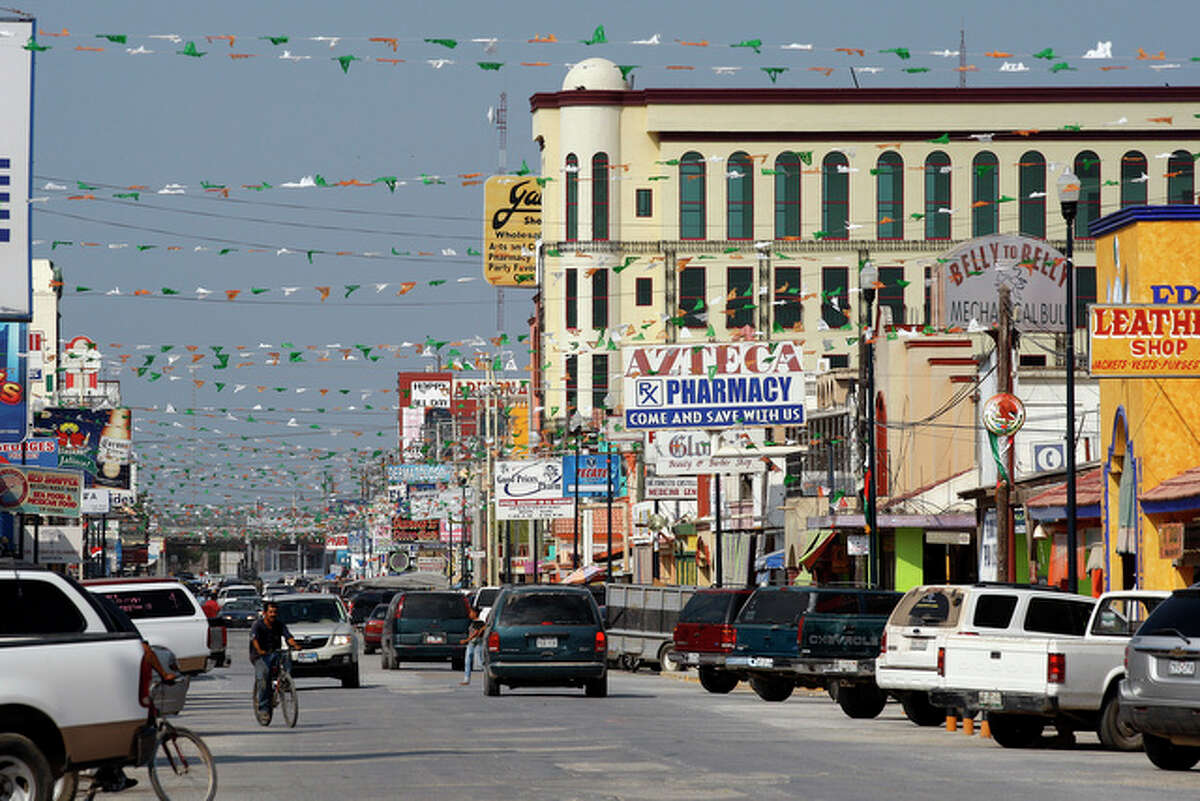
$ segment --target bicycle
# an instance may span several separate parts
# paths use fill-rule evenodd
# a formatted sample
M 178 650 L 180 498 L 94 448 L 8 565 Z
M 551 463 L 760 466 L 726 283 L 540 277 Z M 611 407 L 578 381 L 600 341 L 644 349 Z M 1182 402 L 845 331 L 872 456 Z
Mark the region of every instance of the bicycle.
M 284 668 L 282 658 L 273 661 L 269 676 L 272 686 L 270 706 L 265 710 L 260 709 L 258 703 L 261 680 L 256 677 L 252 693 L 252 704 L 258 723 L 264 727 L 269 726 L 272 721 L 274 709 L 278 707 L 282 710 L 284 721 L 290 729 L 297 725 L 299 712 L 298 697 L 294 681 L 289 670 Z M 273 653 L 281 654 L 286 653 L 281 650 Z

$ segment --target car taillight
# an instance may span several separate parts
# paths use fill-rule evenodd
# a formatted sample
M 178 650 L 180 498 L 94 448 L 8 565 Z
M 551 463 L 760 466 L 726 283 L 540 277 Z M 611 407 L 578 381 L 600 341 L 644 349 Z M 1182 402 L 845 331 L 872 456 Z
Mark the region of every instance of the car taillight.
M 401 619 L 402 613 L 403 604 L 404 602 L 402 597 L 397 603 L 396 608 L 394 615 L 395 620 Z
M 138 698 L 139 704 L 143 707 L 149 708 L 151 704 L 150 693 L 150 688 L 153 671 L 148 654 L 143 650 L 139 671 Z
M 737 641 L 737 631 L 735 627 L 728 625 L 724 625 L 719 628 L 718 647 L 723 650 L 731 651 L 736 647 Z
M 1059 653 L 1048 653 L 1047 670 L 1047 682 L 1060 684 L 1065 682 L 1065 675 L 1066 671 L 1065 660 L 1065 654 Z
M 604 652 L 606 649 L 606 634 L 602 631 L 597 631 L 595 635 L 595 644 L 594 648 L 595 652 L 600 653 Z
M 1128 645 L 1124 650 L 1124 669 L 1126 673 L 1128 673 L 1128 669 L 1129 655 L 1130 649 Z
M 804 646 L 803 635 L 804 630 L 805 616 L 801 615 L 797 622 L 797 642 L 798 646 L 802 651 Z
M 490 653 L 498 653 L 500 646 L 500 641 L 499 634 L 494 631 L 489 634 L 487 641 L 487 648 Z
M 880 655 L 884 657 L 887 653 L 887 633 L 886 628 L 881 635 L 880 644 Z
M 939 647 L 937 655 L 937 674 L 940 678 L 945 676 L 945 647 Z

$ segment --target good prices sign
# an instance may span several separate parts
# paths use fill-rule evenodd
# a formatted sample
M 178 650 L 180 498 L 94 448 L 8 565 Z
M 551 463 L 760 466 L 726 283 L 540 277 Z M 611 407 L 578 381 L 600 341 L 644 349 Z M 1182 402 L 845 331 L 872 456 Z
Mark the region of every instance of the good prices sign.
M 537 459 L 518 461 L 500 461 L 495 464 L 495 488 L 496 520 L 523 520 L 565 518 L 573 515 L 574 499 L 564 497 L 564 479 L 561 459 Z
M 1200 372 L 1200 305 L 1130 305 L 1092 305 L 1087 312 L 1090 346 L 1090 375 L 1097 377 L 1137 377 L 1146 376 L 1195 378 Z
M 681 428 L 722 428 L 737 425 L 799 425 L 804 423 L 804 379 L 801 344 L 794 342 L 774 342 L 651 346 L 624 349 L 623 354 L 623 387 L 627 429 Z

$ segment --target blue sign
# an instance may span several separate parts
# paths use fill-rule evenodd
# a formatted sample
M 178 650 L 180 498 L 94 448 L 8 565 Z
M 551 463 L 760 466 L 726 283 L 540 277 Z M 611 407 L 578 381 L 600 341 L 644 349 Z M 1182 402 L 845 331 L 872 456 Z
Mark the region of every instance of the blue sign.
M 578 458 L 578 474 L 579 496 L 607 496 L 609 492 L 610 469 L 612 477 L 611 491 L 614 497 L 623 497 L 626 489 L 622 472 L 622 460 L 619 454 L 581 454 Z M 573 497 L 575 493 L 576 471 L 576 455 L 568 454 L 563 456 L 563 497 Z
M 0 463 L 21 464 L 43 467 L 58 468 L 58 442 L 56 438 L 42 437 L 34 437 L 24 441 L 24 461 L 22 457 L 22 442 L 0 442 Z
M 387 470 L 388 481 L 392 484 L 415 483 L 433 484 L 450 482 L 453 477 L 453 465 L 439 464 L 405 463 L 388 465 Z
M 26 325 L 21 323 L 0 323 L 0 441 L 19 442 L 26 437 L 28 410 L 25 370 L 26 359 L 25 352 Z

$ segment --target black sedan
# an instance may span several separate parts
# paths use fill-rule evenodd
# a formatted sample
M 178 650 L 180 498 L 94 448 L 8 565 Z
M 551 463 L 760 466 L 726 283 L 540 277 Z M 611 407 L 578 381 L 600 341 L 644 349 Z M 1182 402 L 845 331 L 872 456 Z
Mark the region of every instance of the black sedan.
M 239 600 L 235 599 L 228 602 L 222 607 L 219 613 L 213 620 L 214 625 L 221 625 L 232 628 L 249 628 L 260 615 L 261 605 L 257 600 Z

